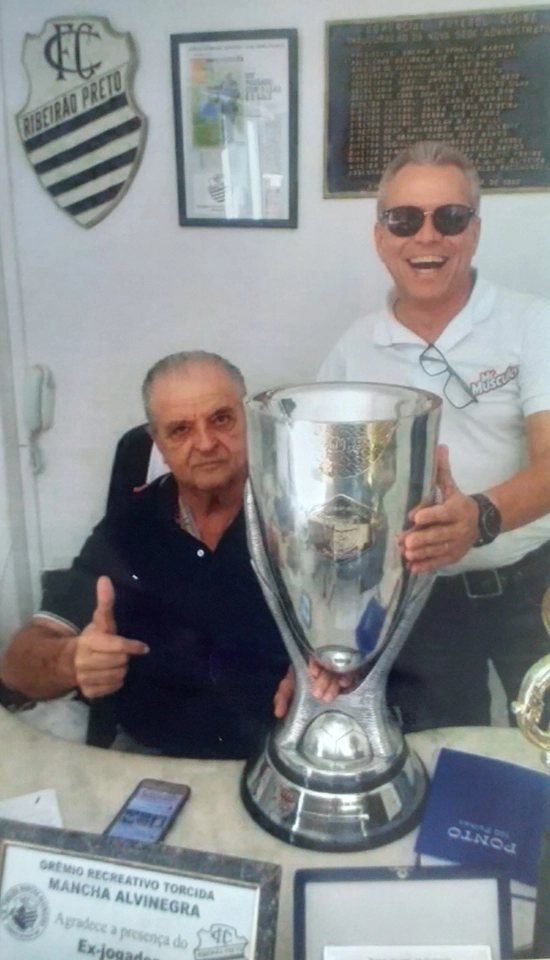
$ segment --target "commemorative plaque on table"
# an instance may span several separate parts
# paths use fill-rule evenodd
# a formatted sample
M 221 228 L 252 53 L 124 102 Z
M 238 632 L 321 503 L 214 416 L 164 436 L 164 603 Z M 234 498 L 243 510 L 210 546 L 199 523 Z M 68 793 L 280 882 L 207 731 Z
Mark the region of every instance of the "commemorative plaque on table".
M 12 960 L 78 960 L 85 955 L 101 960 L 245 960 L 273 960 L 281 868 L 273 864 L 159 844 L 150 845 L 70 831 L 34 826 L 0 819 L 0 957 Z

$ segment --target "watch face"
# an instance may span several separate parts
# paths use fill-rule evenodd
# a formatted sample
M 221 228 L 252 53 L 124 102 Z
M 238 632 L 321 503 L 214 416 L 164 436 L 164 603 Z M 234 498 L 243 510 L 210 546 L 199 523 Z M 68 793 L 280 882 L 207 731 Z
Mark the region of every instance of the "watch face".
M 486 507 L 485 511 L 482 510 L 480 517 L 487 533 L 493 540 L 500 533 L 500 513 L 492 503 Z
M 482 494 L 477 494 L 472 496 L 477 502 L 479 510 L 478 526 L 480 535 L 480 538 L 477 545 L 484 545 L 490 543 L 497 537 L 500 532 L 501 524 L 501 516 L 499 511 L 489 498 Z

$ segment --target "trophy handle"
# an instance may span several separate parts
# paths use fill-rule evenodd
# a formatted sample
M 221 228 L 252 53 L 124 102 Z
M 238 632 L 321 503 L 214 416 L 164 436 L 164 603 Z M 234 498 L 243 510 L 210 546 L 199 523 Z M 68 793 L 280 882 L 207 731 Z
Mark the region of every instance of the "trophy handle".
M 527 672 L 521 684 L 517 700 L 511 704 L 511 708 L 516 716 L 519 729 L 526 738 L 543 750 L 543 760 L 550 768 L 550 727 L 545 731 L 539 725 L 545 704 L 545 696 L 550 688 L 550 654 L 535 663 Z M 543 596 L 541 612 L 545 627 L 550 636 L 550 587 Z
M 297 735 L 302 726 L 308 710 L 316 712 L 319 708 L 319 704 L 310 694 L 310 682 L 305 669 L 309 656 L 288 624 L 282 605 L 272 585 L 272 577 L 267 556 L 263 544 L 260 524 L 250 480 L 248 480 L 245 488 L 244 507 L 247 523 L 247 537 L 252 567 L 260 585 L 263 594 L 283 641 L 294 669 L 295 689 L 288 713 L 286 726 L 290 734 Z
M 312 719 L 326 710 L 326 704 L 314 698 L 311 692 L 311 682 L 307 670 L 307 665 L 311 655 L 288 623 L 283 606 L 272 584 L 273 580 L 267 555 L 263 543 L 261 528 L 250 480 L 248 480 L 245 488 L 244 507 L 247 524 L 247 537 L 252 566 L 261 588 L 263 594 L 286 648 L 294 670 L 294 691 L 284 723 L 278 730 L 278 741 L 281 746 L 298 742 L 305 728 Z

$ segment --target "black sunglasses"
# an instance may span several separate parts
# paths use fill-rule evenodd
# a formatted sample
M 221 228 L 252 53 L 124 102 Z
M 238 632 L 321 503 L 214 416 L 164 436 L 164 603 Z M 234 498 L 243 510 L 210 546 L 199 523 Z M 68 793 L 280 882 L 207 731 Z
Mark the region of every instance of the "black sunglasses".
M 430 376 L 438 376 L 447 373 L 447 377 L 443 390 L 445 396 L 456 409 L 462 409 L 473 403 L 479 402 L 471 388 L 450 365 L 443 354 L 435 344 L 431 342 L 422 352 L 419 357 L 420 364 L 424 372 Z
M 448 236 L 457 235 L 465 231 L 472 217 L 476 215 L 476 209 L 460 204 L 444 204 L 431 211 L 424 211 L 419 207 L 411 205 L 394 207 L 382 212 L 378 218 L 388 229 L 392 234 L 402 237 L 410 237 L 416 234 L 422 226 L 427 215 L 431 215 L 434 228 L 443 235 Z

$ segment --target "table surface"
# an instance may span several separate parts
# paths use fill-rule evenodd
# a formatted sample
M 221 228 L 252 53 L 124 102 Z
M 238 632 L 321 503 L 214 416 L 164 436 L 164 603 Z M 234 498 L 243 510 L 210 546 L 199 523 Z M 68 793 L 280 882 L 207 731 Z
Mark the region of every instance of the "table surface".
M 266 833 L 248 816 L 239 799 L 239 782 L 243 764 L 235 761 L 207 761 L 124 754 L 68 742 L 45 734 L 22 723 L 0 707 L 0 799 L 48 788 L 56 790 L 64 828 L 101 833 L 140 780 L 147 777 L 187 783 L 192 787 L 191 799 L 166 838 L 168 844 L 272 862 L 282 867 L 276 954 L 277 960 L 288 960 L 292 955 L 292 888 L 294 871 L 299 868 L 413 865 L 416 830 L 396 842 L 368 851 L 340 854 L 311 851 L 289 846 Z M 429 731 L 408 736 L 409 744 L 420 756 L 429 772 L 433 770 L 440 748 L 449 747 L 518 763 L 536 770 L 545 771 L 539 751 L 525 741 L 517 730 L 494 728 L 452 728 Z M 513 913 L 516 948 L 528 942 L 533 913 L 532 905 L 522 906 L 521 900 Z

